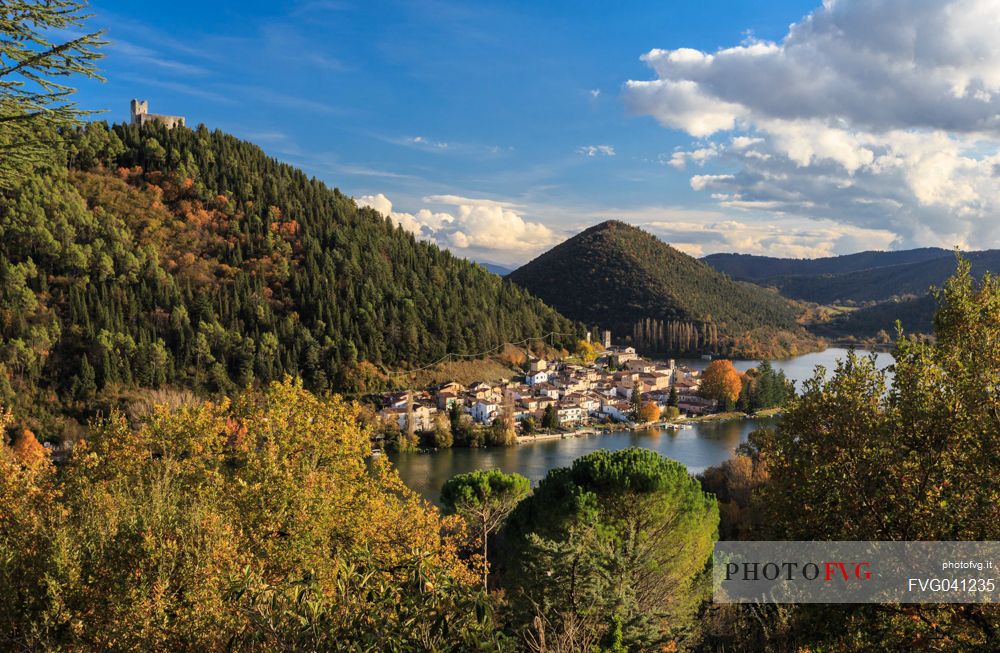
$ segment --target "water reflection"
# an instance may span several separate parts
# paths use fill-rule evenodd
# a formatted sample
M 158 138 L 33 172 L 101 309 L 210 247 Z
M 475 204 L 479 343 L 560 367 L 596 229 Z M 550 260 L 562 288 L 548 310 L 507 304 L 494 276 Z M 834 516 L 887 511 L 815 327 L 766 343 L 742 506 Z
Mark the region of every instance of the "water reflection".
M 694 424 L 689 428 L 678 430 L 655 429 L 537 441 L 510 448 L 488 449 L 454 449 L 425 453 L 400 454 L 391 456 L 406 484 L 427 499 L 436 502 L 441 485 L 451 476 L 480 469 L 499 469 L 507 473 L 518 472 L 536 483 L 553 467 L 569 466 L 574 459 L 601 448 L 615 450 L 631 447 L 644 447 L 685 464 L 693 474 L 725 461 L 752 430 L 773 423 L 772 419 L 758 419 Z

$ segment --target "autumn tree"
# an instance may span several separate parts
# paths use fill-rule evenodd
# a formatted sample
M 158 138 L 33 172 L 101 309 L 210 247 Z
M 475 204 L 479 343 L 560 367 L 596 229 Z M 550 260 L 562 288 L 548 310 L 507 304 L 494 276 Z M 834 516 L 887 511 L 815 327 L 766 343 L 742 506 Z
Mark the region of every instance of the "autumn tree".
M 768 480 L 768 473 L 763 459 L 738 452 L 719 466 L 709 467 L 698 477 L 704 490 L 713 494 L 719 502 L 720 520 L 720 538 L 727 540 L 751 539 L 757 533 L 761 523 L 761 508 L 754 500 Z
M 725 409 L 730 409 L 738 398 L 742 387 L 741 374 L 736 370 L 731 361 L 722 359 L 713 361 L 702 372 L 699 392 L 702 397 L 720 402 Z
M 513 395 L 509 390 L 505 390 L 500 411 L 490 426 L 487 433 L 487 443 L 491 446 L 513 446 L 517 443 L 516 426 L 514 411 Z
M 639 414 L 639 420 L 644 423 L 652 422 L 656 420 L 660 417 L 661 413 L 659 406 L 655 402 L 649 401 L 645 401 L 641 406 Z
M 447 414 L 440 410 L 434 417 L 434 427 L 430 435 L 430 444 L 435 448 L 450 448 L 453 444 L 453 439 L 451 422 Z
M 21 428 L 16 436 L 11 447 L 13 455 L 23 464 L 30 467 L 37 467 L 45 464 L 48 460 L 48 455 L 46 449 L 37 439 L 33 432 L 26 428 Z
M 291 381 L 230 401 L 157 410 L 133 427 L 118 413 L 100 423 L 59 472 L 51 465 L 28 466 L 6 445 L 0 451 L 0 591 L 19 600 L 0 602 L 0 648 L 15 650 L 332 650 L 345 641 L 374 650 L 466 650 L 497 637 L 475 572 L 457 556 L 464 522 L 457 518 L 443 518 L 404 485 L 384 459 L 370 460 L 370 433 L 357 427 L 357 407 L 339 398 L 319 399 Z
M 576 345 L 576 353 L 584 363 L 592 363 L 603 352 L 603 348 L 601 344 L 584 340 L 579 340 Z
M 481 547 L 483 570 L 482 580 L 484 588 L 488 587 L 489 560 L 488 540 L 502 525 L 504 521 L 520 501 L 530 493 L 530 483 L 528 479 L 518 474 L 506 474 L 498 470 L 483 470 L 457 475 L 446 482 L 441 491 L 441 502 L 448 511 L 462 517 L 469 525 L 471 530 Z

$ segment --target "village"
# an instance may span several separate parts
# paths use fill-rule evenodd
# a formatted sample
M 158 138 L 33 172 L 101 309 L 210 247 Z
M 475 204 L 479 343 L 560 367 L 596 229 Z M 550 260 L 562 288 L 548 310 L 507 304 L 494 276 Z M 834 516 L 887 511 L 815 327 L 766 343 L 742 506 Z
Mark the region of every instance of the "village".
M 674 360 L 654 361 L 639 356 L 633 347 L 610 345 L 610 332 L 604 331 L 603 349 L 592 362 L 550 361 L 543 358 L 529 358 L 523 376 L 491 382 L 480 381 L 464 386 L 455 382 L 448 382 L 423 391 L 385 393 L 378 416 L 385 423 L 396 425 L 402 431 L 431 431 L 440 412 L 453 413 L 457 410 L 470 416 L 474 423 L 485 427 L 501 416 L 511 417 L 522 435 L 533 431 L 538 427 L 565 430 L 600 424 L 616 424 L 627 427 L 639 421 L 653 421 L 670 416 L 699 415 L 716 410 L 718 402 L 699 396 L 701 371 L 678 365 Z M 655 420 L 639 420 L 637 407 L 656 405 Z

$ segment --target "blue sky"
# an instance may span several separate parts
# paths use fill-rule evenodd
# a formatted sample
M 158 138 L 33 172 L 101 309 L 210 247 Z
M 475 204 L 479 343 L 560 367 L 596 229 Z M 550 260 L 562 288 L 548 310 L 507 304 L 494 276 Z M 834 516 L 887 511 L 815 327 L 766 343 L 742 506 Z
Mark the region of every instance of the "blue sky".
M 105 28 L 112 43 L 102 64 L 107 83 L 84 83 L 78 96 L 82 106 L 107 110 L 107 120 L 125 121 L 131 97 L 148 98 L 152 112 L 179 114 L 246 139 L 364 202 L 392 215 L 400 224 L 465 256 L 508 265 L 520 264 L 565 237 L 606 218 L 620 218 L 645 227 L 693 255 L 725 250 L 812 257 L 875 248 L 981 243 L 997 193 L 989 171 L 995 155 L 996 69 L 975 64 L 999 59 L 986 22 L 981 51 L 949 53 L 934 43 L 904 41 L 914 27 L 943 25 L 932 8 L 910 13 L 905 1 L 873 0 L 869 3 L 767 2 L 502 2 L 304 0 L 300 2 L 112 2 L 92 1 L 94 27 Z M 925 112 L 903 83 L 877 86 L 878 104 L 859 99 L 858 80 L 916 65 L 919 78 L 941 81 L 927 93 Z M 956 59 L 965 69 L 965 103 L 955 107 Z M 961 23 L 942 37 L 976 40 L 978 26 Z M 955 150 L 952 160 L 927 162 L 943 146 Z M 891 29 L 868 34 L 868 25 L 898 26 L 899 40 Z M 997 9 L 995 0 L 968 1 L 961 4 Z M 934 174 L 945 177 L 951 186 L 935 189 Z M 970 205 L 988 217 L 968 219 Z M 956 229 L 955 216 L 965 216 L 968 224 Z M 986 171 L 970 179 L 970 164 Z M 969 112 L 982 104 L 986 119 Z

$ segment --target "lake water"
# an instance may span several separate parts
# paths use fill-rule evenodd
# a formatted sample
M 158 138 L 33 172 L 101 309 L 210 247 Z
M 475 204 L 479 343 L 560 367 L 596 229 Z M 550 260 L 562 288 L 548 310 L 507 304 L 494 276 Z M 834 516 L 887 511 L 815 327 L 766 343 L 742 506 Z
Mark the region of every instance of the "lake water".
M 680 430 L 652 429 L 537 441 L 509 448 L 451 449 L 432 452 L 391 455 L 403 481 L 426 499 L 436 503 L 441 486 L 454 475 L 481 469 L 500 469 L 507 473 L 518 472 L 536 483 L 552 468 L 568 466 L 576 458 L 601 448 L 615 450 L 631 447 L 646 447 L 686 465 L 691 473 L 699 473 L 708 467 L 718 465 L 730 457 L 738 445 L 745 441 L 751 431 L 774 423 L 774 418 L 697 423 Z M 815 366 L 822 365 L 831 372 L 838 358 L 846 356 L 846 349 L 832 348 L 822 351 L 772 363 L 801 388 L 801 381 L 811 377 Z M 893 363 L 892 355 L 880 353 L 876 362 L 881 368 Z M 678 364 L 701 368 L 709 362 L 701 360 L 678 360 Z M 755 366 L 758 361 L 735 361 L 734 365 L 742 371 Z

